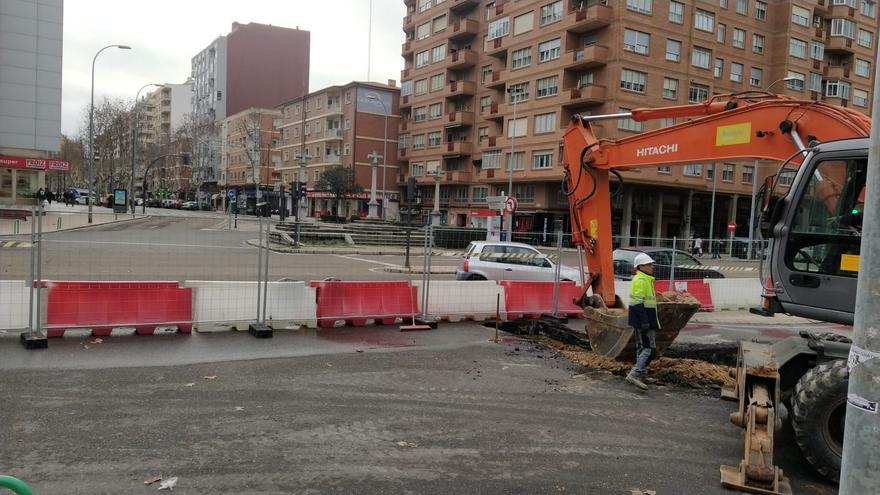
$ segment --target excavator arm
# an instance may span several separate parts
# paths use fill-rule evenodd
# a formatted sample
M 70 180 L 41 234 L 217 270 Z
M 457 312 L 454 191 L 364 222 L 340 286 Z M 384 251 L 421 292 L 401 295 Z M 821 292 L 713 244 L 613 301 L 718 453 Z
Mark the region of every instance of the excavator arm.
M 828 141 L 869 135 L 871 119 L 856 111 L 819 102 L 798 100 L 763 92 L 748 92 L 734 94 L 718 95 L 704 103 L 660 108 L 637 109 L 627 113 L 599 116 L 573 116 L 564 134 L 565 191 L 568 196 L 574 242 L 583 246 L 589 274 L 589 285 L 608 307 L 615 306 L 612 251 L 610 173 L 619 176 L 618 171 L 638 168 L 743 159 L 763 159 L 801 163 L 803 156 L 801 152 L 814 140 Z M 685 122 L 618 140 L 602 140 L 594 133 L 591 121 L 628 118 L 641 122 L 672 117 L 692 119 Z

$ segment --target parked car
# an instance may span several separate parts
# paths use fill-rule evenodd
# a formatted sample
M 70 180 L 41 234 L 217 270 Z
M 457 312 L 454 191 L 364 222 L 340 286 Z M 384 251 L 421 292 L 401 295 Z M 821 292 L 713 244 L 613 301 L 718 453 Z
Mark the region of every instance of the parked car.
M 556 264 L 548 259 L 541 251 L 527 244 L 507 242 L 474 241 L 469 244 L 463 257 L 462 263 L 456 272 L 456 280 L 512 280 L 535 281 L 554 281 Z M 579 282 L 581 278 L 577 269 L 563 265 L 560 269 L 560 280 Z
M 614 266 L 615 280 L 631 280 L 633 276 L 633 259 L 640 253 L 648 254 L 655 262 L 654 277 L 659 280 L 670 280 L 672 272 L 671 268 L 674 253 L 674 264 L 675 268 L 674 275 L 676 280 L 700 279 L 709 278 L 725 278 L 721 272 L 704 266 L 700 261 L 684 251 L 657 247 L 641 247 L 637 248 L 621 248 L 614 250 L 612 254 Z
M 188 201 L 183 203 L 182 204 L 180 208 L 180 209 L 189 210 L 198 210 L 198 203 L 194 201 Z

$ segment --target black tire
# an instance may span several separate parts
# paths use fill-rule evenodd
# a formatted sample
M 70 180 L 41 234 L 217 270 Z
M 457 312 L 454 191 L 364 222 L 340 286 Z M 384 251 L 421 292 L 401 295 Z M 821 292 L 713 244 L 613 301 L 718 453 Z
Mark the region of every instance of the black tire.
M 465 280 L 472 281 L 477 281 L 486 280 L 486 278 L 481 275 L 475 274 L 471 275 Z
M 835 482 L 839 481 L 840 473 L 848 381 L 847 360 L 836 360 L 821 364 L 807 371 L 797 383 L 791 402 L 791 421 L 797 442 L 805 458 L 819 473 Z

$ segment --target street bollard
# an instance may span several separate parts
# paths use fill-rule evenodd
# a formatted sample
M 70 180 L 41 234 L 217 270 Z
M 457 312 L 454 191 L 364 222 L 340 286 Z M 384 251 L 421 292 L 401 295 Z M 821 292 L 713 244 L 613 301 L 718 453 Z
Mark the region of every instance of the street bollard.
M 675 250 L 677 243 L 677 237 L 673 237 L 673 247 L 671 255 L 670 273 L 669 290 L 673 290 L 675 279 Z
M 14 220 L 13 229 L 13 234 L 17 235 L 18 233 L 19 235 L 20 227 L 20 220 L 16 220 L 18 219 Z
M 61 230 L 62 226 L 62 221 L 61 217 L 59 217 L 56 222 L 56 230 Z
M 557 258 L 555 266 L 554 279 L 553 306 L 553 316 L 558 318 L 559 298 L 559 293 L 562 256 L 562 247 L 563 233 L 561 220 L 556 220 L 557 246 Z

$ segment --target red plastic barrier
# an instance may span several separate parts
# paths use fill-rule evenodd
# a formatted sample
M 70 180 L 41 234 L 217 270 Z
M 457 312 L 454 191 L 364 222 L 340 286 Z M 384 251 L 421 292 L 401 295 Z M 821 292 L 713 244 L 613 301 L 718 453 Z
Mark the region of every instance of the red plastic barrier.
M 705 280 L 678 280 L 671 282 L 667 280 L 655 281 L 655 292 L 661 292 L 672 291 L 689 294 L 696 298 L 700 303 L 700 309 L 703 311 L 714 311 L 715 308 L 712 299 L 710 286 Z
M 180 288 L 178 282 L 152 282 L 48 281 L 47 333 L 48 337 L 61 337 L 67 328 L 91 328 L 94 336 L 109 336 L 113 327 L 134 326 L 137 334 L 153 334 L 157 326 L 177 326 L 181 333 L 190 333 L 192 328 L 192 288 Z
M 317 290 L 317 316 L 319 327 L 333 327 L 336 321 L 345 320 L 347 325 L 364 326 L 369 318 L 380 324 L 394 324 L 397 319 L 409 319 L 413 313 L 419 314 L 417 287 L 410 287 L 407 282 L 365 282 L 343 281 L 314 281 L 309 284 Z
M 554 282 L 504 281 L 500 281 L 500 285 L 504 286 L 505 307 L 509 320 L 521 317 L 532 318 L 538 318 L 543 314 L 553 314 L 553 304 Z M 576 285 L 572 282 L 561 282 L 560 286 L 558 303 L 559 315 L 571 318 L 583 318 L 583 309 L 573 303 L 573 299 L 579 298 L 583 292 L 583 288 Z

